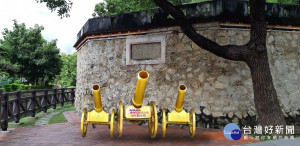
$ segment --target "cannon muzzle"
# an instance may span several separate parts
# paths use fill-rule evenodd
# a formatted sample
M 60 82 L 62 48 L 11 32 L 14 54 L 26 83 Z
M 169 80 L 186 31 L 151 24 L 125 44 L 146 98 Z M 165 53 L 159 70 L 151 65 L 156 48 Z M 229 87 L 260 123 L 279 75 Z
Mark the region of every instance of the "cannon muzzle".
M 142 72 L 141 70 L 138 74 L 137 86 L 136 84 L 135 94 L 134 98 L 132 100 L 134 107 L 138 108 L 142 106 L 143 102 L 143 99 L 146 86 L 149 75 L 147 71 L 142 70 Z
M 94 84 L 92 88 L 93 93 L 94 97 L 94 103 L 95 107 L 94 107 L 96 112 L 101 112 L 102 110 L 102 105 L 100 93 L 100 86 L 98 84 Z
M 178 90 L 178 94 L 176 103 L 175 107 L 175 111 L 177 112 L 181 112 L 183 108 L 183 104 L 185 93 L 187 88 L 184 84 L 180 84 L 182 85 L 179 85 Z

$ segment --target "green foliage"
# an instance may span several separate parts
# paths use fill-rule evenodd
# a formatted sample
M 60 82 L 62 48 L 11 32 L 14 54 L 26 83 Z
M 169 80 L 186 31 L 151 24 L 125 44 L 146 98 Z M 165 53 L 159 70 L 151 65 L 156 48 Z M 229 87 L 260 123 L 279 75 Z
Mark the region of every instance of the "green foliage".
M 11 76 L 10 76 L 8 72 L 0 72 L 0 86 L 2 86 L 6 84 L 8 84 L 14 81 L 14 78 Z
M 5 84 L 4 87 L 4 92 L 11 92 L 12 90 L 12 85 L 9 84 Z
M 37 65 L 39 70 L 38 74 L 41 75 L 38 77 L 42 78 L 42 82 L 47 85 L 50 82 L 54 80 L 56 75 L 61 71 L 62 64 L 61 57 L 59 54 L 59 51 L 57 47 L 56 46 L 56 40 L 53 41 L 44 43 L 44 47 L 41 47 L 36 50 L 36 57 L 35 62 Z
M 18 90 L 19 89 L 21 85 L 20 85 L 16 83 L 12 83 L 11 86 L 11 90 L 14 91 Z
M 267 0 L 267 3 L 277 3 L 282 4 L 295 5 L 299 5 L 300 4 L 300 0 Z
M 25 23 L 19 24 L 14 20 L 13 30 L 9 30 L 5 28 L 3 33 L 3 40 L 1 40 L 2 50 L 6 50 L 7 56 L 7 60 L 13 64 L 17 64 L 17 68 L 19 69 L 14 72 L 20 77 L 24 77 L 31 83 L 36 84 L 40 77 L 42 83 L 46 84 L 52 80 L 54 80 L 55 75 L 59 74 L 61 66 L 60 56 L 59 54 L 59 50 L 56 46 L 56 40 L 48 42 L 42 37 L 41 32 L 44 29 L 43 26 L 35 25 L 34 28 L 26 28 Z
M 72 7 L 73 3 L 71 0 L 36 0 L 36 2 L 41 3 L 46 3 L 46 5 L 51 11 L 52 12 L 56 10 L 57 9 L 58 16 L 62 17 L 60 18 L 66 17 L 70 17 L 69 12 Z
M 94 16 L 98 15 L 99 16 L 107 16 L 121 14 L 135 12 L 145 10 L 149 10 L 154 8 L 158 8 L 155 3 L 151 0 L 104 0 L 104 2 L 101 2 L 95 5 L 95 7 L 93 15 Z M 176 5 L 180 5 L 190 3 L 201 2 L 206 1 L 210 1 L 208 0 L 168 0 L 172 3 Z
M 121 14 L 135 12 L 145 10 L 149 10 L 154 8 L 158 8 L 153 1 L 154 0 L 104 0 L 104 2 L 101 2 L 95 5 L 93 16 L 108 16 Z M 201 2 L 206 1 L 213 1 L 211 0 L 170 0 L 168 1 L 172 3 L 175 5 L 180 5 L 184 4 Z M 300 0 L 267 0 L 267 2 L 272 3 L 289 4 L 291 5 L 300 4 Z
M 18 65 L 16 64 L 11 63 L 10 58 L 11 52 L 9 51 L 11 51 L 7 45 L 8 45 L 7 43 L 0 39 L 0 67 L 1 65 L 0 70 L 0 72 L 8 72 L 13 73 L 17 71 L 18 71 Z
M 97 16 L 95 15 L 102 16 L 107 16 L 121 14 L 139 11 L 149 9 L 155 8 L 157 6 L 150 0 L 146 0 L 142 2 L 143 1 L 137 0 L 104 0 L 104 2 L 99 3 L 95 5 L 94 13 L 93 16 Z
M 76 86 L 76 71 L 77 57 L 77 53 L 70 54 L 66 54 L 64 52 L 61 56 L 61 60 L 63 65 L 62 66 L 62 70 L 58 76 L 57 74 L 55 81 L 59 86 L 63 87 Z
M 23 90 L 29 90 L 30 88 L 30 86 L 28 85 L 23 85 Z
M 4 87 L 4 92 L 12 92 L 22 90 L 38 89 L 45 89 L 52 88 L 53 86 L 53 84 L 50 84 L 46 86 L 36 85 L 27 85 L 21 84 L 14 83 L 10 84 L 5 84 Z

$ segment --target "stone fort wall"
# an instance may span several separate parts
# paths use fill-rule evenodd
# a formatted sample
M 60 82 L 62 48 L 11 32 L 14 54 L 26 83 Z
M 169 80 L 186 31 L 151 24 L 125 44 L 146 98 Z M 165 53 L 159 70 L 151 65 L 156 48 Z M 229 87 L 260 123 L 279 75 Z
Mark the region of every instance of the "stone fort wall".
M 181 31 L 179 27 L 168 27 L 170 28 L 153 29 L 148 32 L 138 35 L 147 36 L 163 35 L 166 39 L 166 53 L 165 64 L 141 65 L 126 65 L 126 38 L 133 35 L 100 38 L 87 40 L 78 50 L 77 59 L 77 71 L 76 100 L 75 102 L 76 110 L 79 114 L 83 108 L 93 109 L 94 103 L 91 89 L 93 84 L 98 83 L 101 87 L 101 92 L 102 102 L 104 110 L 110 112 L 112 108 L 117 109 L 119 101 L 122 100 L 125 105 L 130 104 L 131 99 L 134 95 L 135 88 L 137 80 L 137 73 L 141 70 L 146 70 L 150 75 L 145 92 L 144 101 L 145 106 L 151 101 L 155 101 L 157 105 L 159 116 L 162 108 L 166 108 L 170 111 L 174 110 L 177 96 L 177 89 L 179 84 L 183 83 L 187 86 L 187 90 L 184 101 L 184 107 L 188 112 L 193 108 L 197 114 L 198 126 L 213 127 L 231 122 L 237 123 L 241 125 L 245 125 L 256 121 L 256 111 L 253 99 L 254 98 L 250 71 L 245 63 L 226 60 L 216 56 L 200 48 L 185 35 Z M 277 92 L 281 107 L 287 117 L 300 117 L 300 32 L 277 31 L 269 30 L 267 36 L 267 44 L 270 66 L 274 84 Z M 239 45 L 247 43 L 250 38 L 250 32 L 246 29 L 226 29 L 222 28 L 217 24 L 212 23 L 208 25 L 196 25 L 196 30 L 201 34 L 222 45 L 232 44 Z

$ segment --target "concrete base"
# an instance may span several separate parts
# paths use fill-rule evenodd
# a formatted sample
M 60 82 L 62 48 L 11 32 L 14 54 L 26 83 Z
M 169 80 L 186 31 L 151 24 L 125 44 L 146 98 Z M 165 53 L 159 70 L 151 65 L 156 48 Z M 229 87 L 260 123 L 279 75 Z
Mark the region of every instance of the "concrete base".
M 20 123 L 10 122 L 7 124 L 12 125 L 20 125 L 25 124 L 23 123 L 18 122 Z
M 6 131 L 2 131 L 1 129 L 0 134 L 4 134 L 11 133 L 13 131 L 10 129 Z

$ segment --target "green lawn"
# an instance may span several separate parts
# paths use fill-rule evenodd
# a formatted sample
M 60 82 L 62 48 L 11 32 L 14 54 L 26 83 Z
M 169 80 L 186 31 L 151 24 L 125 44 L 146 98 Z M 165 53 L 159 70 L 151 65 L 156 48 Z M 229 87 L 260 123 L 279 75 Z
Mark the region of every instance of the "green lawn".
M 8 126 L 8 128 L 13 128 L 22 127 L 26 127 L 33 126 L 38 119 L 43 117 L 43 116 L 47 114 L 42 112 L 41 112 L 39 113 L 38 113 L 34 116 L 36 117 L 27 117 L 21 118 L 19 122 L 21 124 L 13 124 L 9 123 Z
M 48 122 L 48 124 L 60 123 L 67 122 L 66 118 L 64 117 L 63 112 L 61 112 L 58 114 L 53 116 Z
M 70 106 L 70 107 L 65 108 L 63 111 L 56 115 L 55 115 L 51 118 L 50 119 L 48 122 L 48 124 L 60 123 L 67 122 L 66 118 L 64 117 L 63 112 L 68 111 L 73 111 L 74 110 L 74 106 Z
M 35 117 L 25 117 L 21 118 L 19 122 L 21 124 L 16 124 L 10 123 L 8 124 L 8 128 L 26 127 L 34 126 L 35 122 L 39 119 L 43 117 L 47 114 L 51 113 L 58 110 L 63 110 L 63 112 L 66 111 L 70 111 L 74 110 L 74 104 L 73 106 L 70 102 L 66 102 L 62 108 L 58 103 L 56 109 L 51 108 L 47 110 L 47 113 L 43 113 L 42 111 L 38 113 L 36 113 Z M 62 112 L 57 115 L 53 116 L 49 121 L 49 124 L 55 123 L 60 123 L 66 121 L 65 117 L 64 117 Z M 56 119 L 55 117 L 59 115 L 61 114 L 62 117 Z M 51 123 L 50 122 L 51 120 Z

